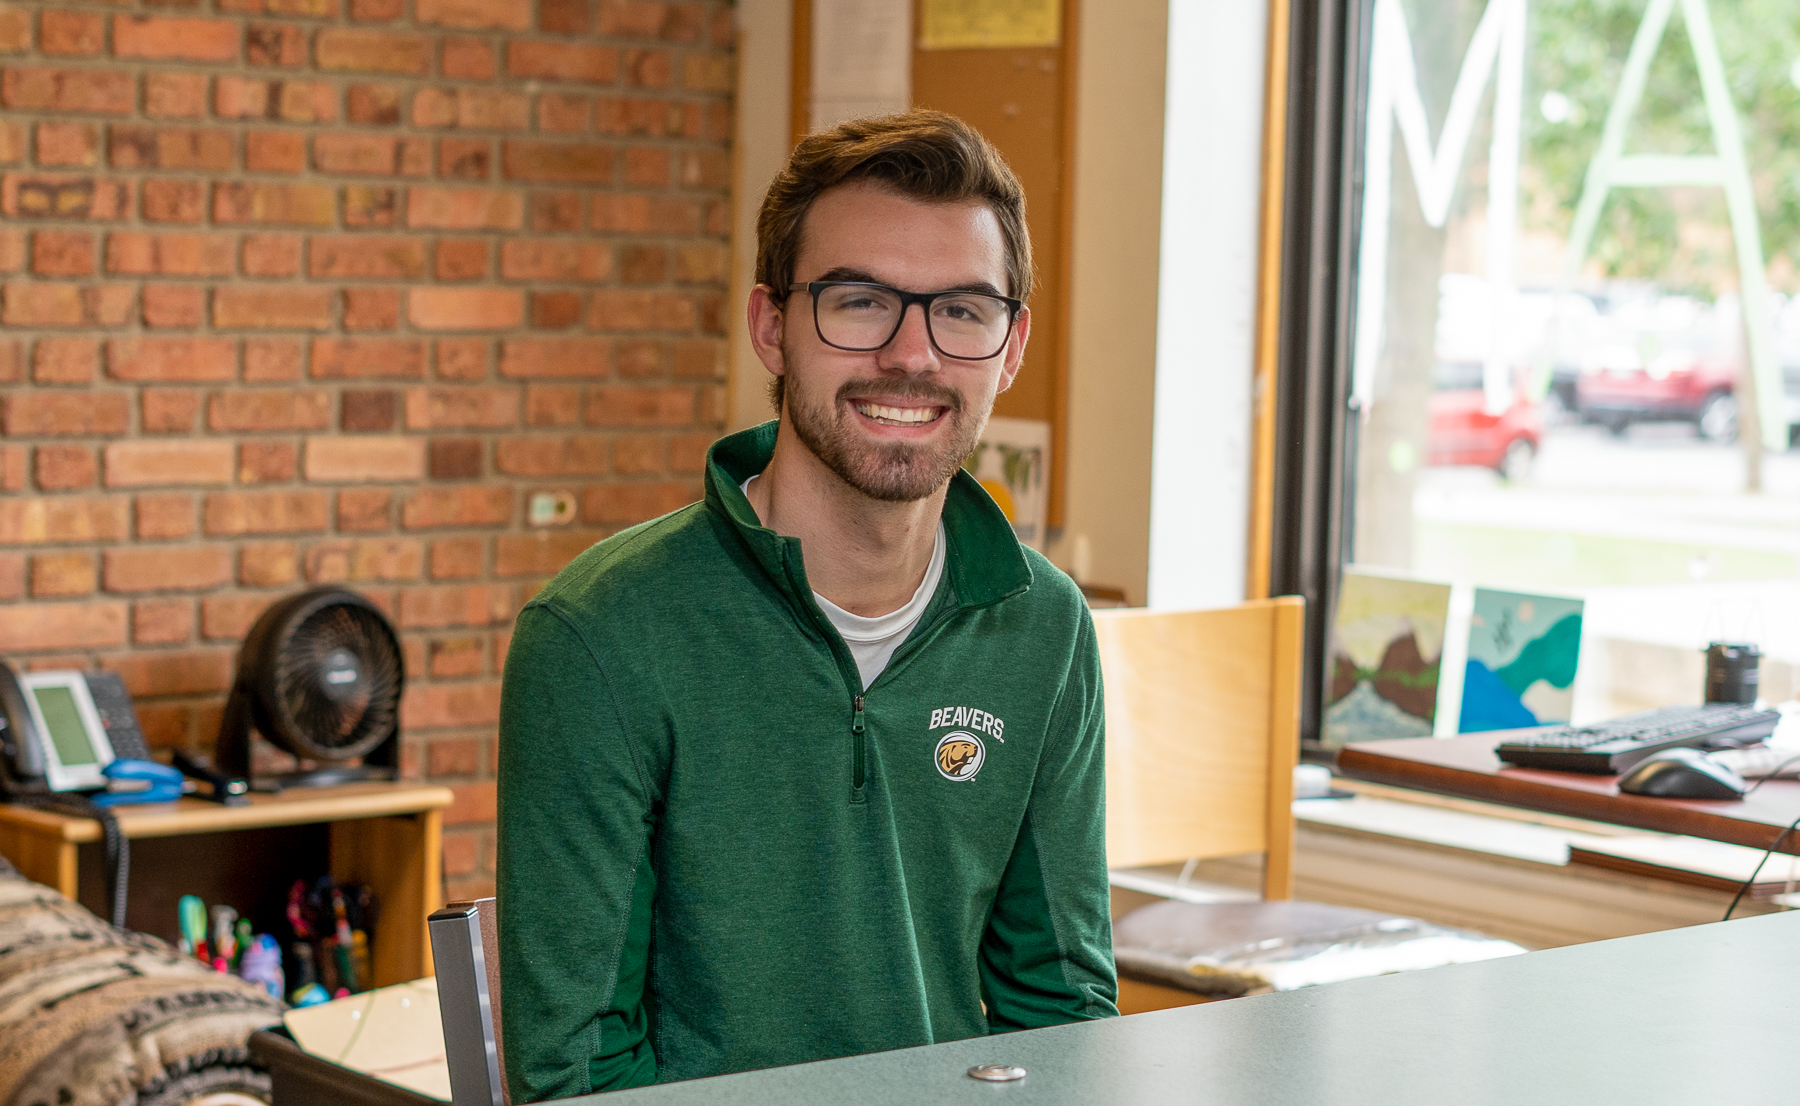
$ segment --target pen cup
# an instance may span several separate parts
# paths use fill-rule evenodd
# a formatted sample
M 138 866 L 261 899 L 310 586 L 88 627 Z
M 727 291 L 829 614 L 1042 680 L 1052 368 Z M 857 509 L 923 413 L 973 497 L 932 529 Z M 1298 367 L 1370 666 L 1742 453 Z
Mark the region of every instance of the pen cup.
M 1706 650 L 1705 702 L 1749 704 L 1757 700 L 1760 690 L 1760 651 L 1754 643 L 1712 642 Z

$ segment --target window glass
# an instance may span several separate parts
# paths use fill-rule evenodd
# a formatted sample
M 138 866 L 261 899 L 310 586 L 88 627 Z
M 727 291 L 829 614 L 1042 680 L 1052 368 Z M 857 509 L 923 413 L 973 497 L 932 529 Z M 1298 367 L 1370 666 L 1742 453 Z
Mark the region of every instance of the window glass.
M 1763 651 L 1764 697 L 1793 698 L 1800 659 L 1800 23 L 1791 0 L 1374 0 L 1352 386 L 1355 452 L 1347 488 L 1351 570 L 1457 585 L 1445 634 L 1437 733 L 1456 732 L 1464 678 L 1484 678 L 1554 624 L 1530 597 L 1583 599 L 1579 671 L 1571 693 L 1576 722 L 1674 702 L 1699 702 L 1705 665 L 1700 650 L 1712 639 L 1757 641 Z M 1525 704 L 1570 702 L 1547 687 L 1513 689 Z

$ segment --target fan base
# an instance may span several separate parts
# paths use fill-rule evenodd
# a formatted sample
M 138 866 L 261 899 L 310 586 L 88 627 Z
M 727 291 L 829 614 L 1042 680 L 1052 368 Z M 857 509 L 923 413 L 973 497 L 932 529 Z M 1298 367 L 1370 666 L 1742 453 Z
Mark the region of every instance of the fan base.
M 394 767 L 376 766 L 345 766 L 319 768 L 267 776 L 257 776 L 252 780 L 251 791 L 263 793 L 275 793 L 288 789 L 333 786 L 344 784 L 374 781 L 394 781 L 397 777 L 397 771 Z

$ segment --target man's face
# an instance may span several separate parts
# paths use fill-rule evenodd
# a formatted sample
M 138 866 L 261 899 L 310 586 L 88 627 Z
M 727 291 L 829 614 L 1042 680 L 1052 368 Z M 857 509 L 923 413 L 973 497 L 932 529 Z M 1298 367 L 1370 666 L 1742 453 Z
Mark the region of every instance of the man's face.
M 1015 322 L 999 355 L 977 362 L 946 357 L 930 342 L 922 305 L 910 305 L 894 338 L 879 350 L 854 353 L 825 344 L 814 324 L 814 303 L 803 285 L 818 280 L 864 281 L 915 293 L 957 289 L 1009 295 L 1004 239 L 997 219 L 985 204 L 924 204 L 868 182 L 828 190 L 815 201 L 805 219 L 792 292 L 777 320 L 758 332 L 754 305 L 752 328 L 765 361 L 785 378 L 784 416 L 801 443 L 847 484 L 873 499 L 898 502 L 925 498 L 944 484 L 977 444 L 998 392 L 1011 385 L 1030 329 L 1028 312 Z

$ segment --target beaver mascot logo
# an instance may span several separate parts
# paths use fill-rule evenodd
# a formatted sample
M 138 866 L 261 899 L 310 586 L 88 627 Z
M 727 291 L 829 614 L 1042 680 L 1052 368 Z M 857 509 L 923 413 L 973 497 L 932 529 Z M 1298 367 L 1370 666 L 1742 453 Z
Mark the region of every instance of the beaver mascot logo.
M 935 756 L 937 768 L 943 777 L 956 783 L 972 780 L 980 769 L 985 759 L 985 747 L 978 736 L 968 731 L 954 731 L 944 736 L 937 745 Z

